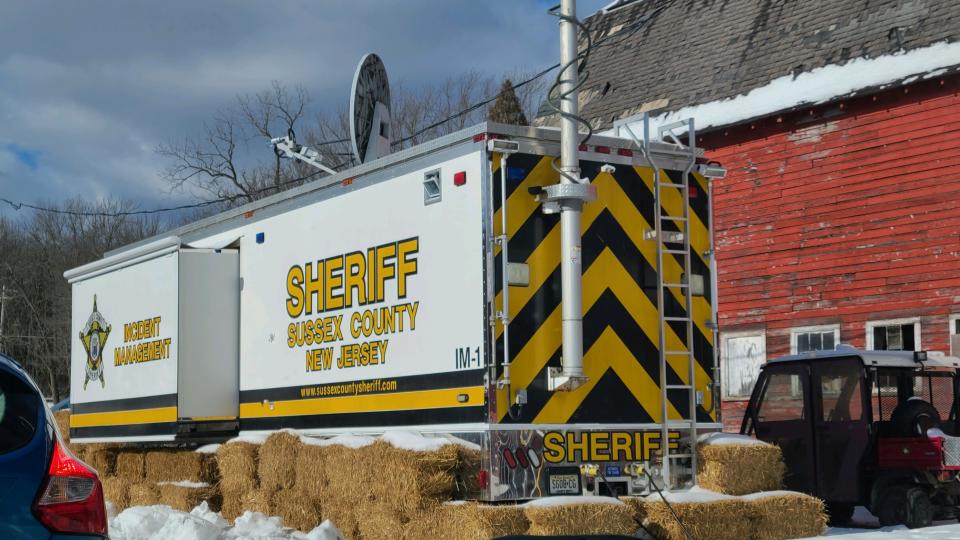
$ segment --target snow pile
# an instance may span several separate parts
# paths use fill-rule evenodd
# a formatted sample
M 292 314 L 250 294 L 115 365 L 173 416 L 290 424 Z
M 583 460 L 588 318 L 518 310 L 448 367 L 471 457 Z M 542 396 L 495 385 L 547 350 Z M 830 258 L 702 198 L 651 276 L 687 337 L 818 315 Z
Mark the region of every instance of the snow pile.
M 218 449 L 220 448 L 221 444 L 210 444 L 199 447 L 195 451 L 195 452 L 207 454 L 215 454 Z
M 177 511 L 162 505 L 130 508 L 109 520 L 109 532 L 111 540 L 251 540 L 255 539 L 298 540 L 344 540 L 343 534 L 328 520 L 306 534 L 283 526 L 281 517 L 269 517 L 257 512 L 246 512 L 238 518 L 233 526 L 218 513 L 212 512 L 204 502 L 189 513 Z
M 960 42 L 941 42 L 930 46 L 873 58 L 856 58 L 842 65 L 827 65 L 796 76 L 788 75 L 773 80 L 765 85 L 735 97 L 687 107 L 650 118 L 651 133 L 655 135 L 657 127 L 689 118 L 694 118 L 698 129 L 729 125 L 806 105 L 814 105 L 852 94 L 863 89 L 883 86 L 915 75 L 927 78 L 945 73 L 945 69 L 960 64 Z M 642 121 L 629 122 L 629 127 L 637 137 L 642 137 Z M 602 134 L 616 135 L 616 127 Z M 624 129 L 619 136 L 630 136 Z
M 698 444 L 707 445 L 742 445 L 765 446 L 771 446 L 770 444 L 746 435 L 735 434 L 720 432 L 715 432 L 704 434 L 698 437 Z
M 236 442 L 243 442 L 260 445 L 264 443 L 269 435 L 257 434 L 243 434 L 227 441 L 225 444 Z
M 652 493 L 644 497 L 648 502 L 658 502 L 665 499 L 670 503 L 704 503 L 725 500 L 735 500 L 739 497 L 723 494 L 695 486 L 685 491 L 662 491 L 662 498 L 660 493 Z
M 429 452 L 438 450 L 446 444 L 456 444 L 469 449 L 479 450 L 480 446 L 474 443 L 454 437 L 430 437 L 416 432 L 404 430 L 392 430 L 384 432 L 381 436 L 375 438 L 370 436 L 345 434 L 327 438 L 321 438 L 307 435 L 291 430 L 285 430 L 297 435 L 303 444 L 315 446 L 322 446 L 339 445 L 355 449 L 371 445 L 378 439 L 388 443 L 396 448 L 417 451 Z
M 601 496 L 553 496 L 532 500 L 520 506 L 528 507 L 541 508 L 570 505 L 589 504 L 602 504 L 625 505 L 625 503 L 616 498 Z
M 341 445 L 350 448 L 356 449 L 367 446 L 374 443 L 375 439 L 368 436 L 360 436 L 347 434 L 324 439 L 319 439 L 305 436 L 301 436 L 300 439 L 304 444 L 320 446 Z
M 447 444 L 451 444 L 452 441 L 442 438 L 426 437 L 416 432 L 396 430 L 398 431 L 389 431 L 385 433 L 380 437 L 383 441 L 388 443 L 397 448 L 415 451 L 430 452 L 436 451 Z

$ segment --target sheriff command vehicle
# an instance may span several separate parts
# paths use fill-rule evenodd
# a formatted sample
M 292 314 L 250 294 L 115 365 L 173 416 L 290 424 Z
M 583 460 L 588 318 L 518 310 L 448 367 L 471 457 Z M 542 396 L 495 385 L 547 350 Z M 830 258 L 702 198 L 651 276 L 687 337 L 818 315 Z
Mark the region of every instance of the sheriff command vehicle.
M 564 360 L 561 356 L 560 218 L 543 194 L 558 181 L 559 130 L 483 123 L 105 254 L 101 259 L 64 273 L 72 285 L 71 436 L 77 442 L 193 443 L 291 427 L 315 436 L 403 429 L 470 440 L 483 447 L 481 478 L 485 500 L 524 499 L 546 494 L 595 492 L 644 493 L 651 477 L 670 486 L 688 485 L 695 465 L 690 443 L 699 432 L 719 429 L 715 388 L 714 277 L 708 171 L 699 149 L 674 143 L 595 135 L 580 150 L 581 176 L 596 189 L 596 200 L 583 204 L 581 226 L 583 374 L 574 383 L 557 383 Z

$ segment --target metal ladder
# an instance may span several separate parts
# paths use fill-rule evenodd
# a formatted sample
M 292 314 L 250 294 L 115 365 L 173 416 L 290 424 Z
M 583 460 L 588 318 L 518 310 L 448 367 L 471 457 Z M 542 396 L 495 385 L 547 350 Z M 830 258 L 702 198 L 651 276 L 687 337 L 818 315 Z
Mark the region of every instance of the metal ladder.
M 653 171 L 655 205 L 653 230 L 645 232 L 645 238 L 656 242 L 657 305 L 659 322 L 658 326 L 659 382 L 661 396 L 661 449 L 663 482 L 668 489 L 675 488 L 671 471 L 675 461 L 690 459 L 692 483 L 696 485 L 697 458 L 696 454 L 697 428 L 696 412 L 699 400 L 695 383 L 696 367 L 693 344 L 694 340 L 693 299 L 691 285 L 690 202 L 690 178 L 696 163 L 696 136 L 693 118 L 658 127 L 658 139 L 673 144 L 675 149 L 689 154 L 689 160 L 679 183 L 661 179 L 661 172 L 650 152 L 649 116 L 644 113 L 642 153 Z M 685 390 L 689 398 L 688 406 L 689 418 L 670 421 L 668 415 L 668 394 L 669 390 Z M 685 328 L 684 336 L 687 350 L 669 350 L 666 340 L 668 324 L 681 322 Z M 668 384 L 669 359 L 685 358 L 687 370 L 687 384 Z M 663 191 L 677 189 L 682 197 L 682 216 L 670 216 L 662 207 Z M 676 291 L 682 291 L 685 312 L 683 316 L 667 315 L 665 311 L 665 299 Z M 676 430 L 688 431 L 689 452 L 671 451 L 669 433 Z M 665 258 L 676 257 L 684 269 L 678 282 L 667 281 L 664 276 Z M 683 145 L 673 131 L 681 126 L 687 129 L 689 145 Z M 679 231 L 664 230 L 664 222 L 674 223 Z M 638 144 L 629 126 L 624 126 Z M 681 244 L 682 248 L 669 246 Z

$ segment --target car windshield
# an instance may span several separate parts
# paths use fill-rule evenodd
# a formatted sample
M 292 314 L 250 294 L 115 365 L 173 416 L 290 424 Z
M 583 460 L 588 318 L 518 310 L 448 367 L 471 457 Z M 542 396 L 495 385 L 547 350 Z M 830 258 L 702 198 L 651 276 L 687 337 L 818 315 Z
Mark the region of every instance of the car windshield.
M 38 410 L 42 405 L 40 398 L 33 389 L 11 374 L 0 371 L 0 454 L 4 454 L 20 448 L 32 439 L 37 429 Z

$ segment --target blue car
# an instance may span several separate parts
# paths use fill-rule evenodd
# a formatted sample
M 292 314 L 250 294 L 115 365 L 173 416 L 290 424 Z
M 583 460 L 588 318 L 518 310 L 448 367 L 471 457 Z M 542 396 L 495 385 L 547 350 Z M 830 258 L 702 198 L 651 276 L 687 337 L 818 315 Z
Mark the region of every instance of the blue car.
M 75 457 L 61 438 L 54 420 L 37 386 L 20 366 L 10 358 L 0 355 L 0 539 L 103 539 L 107 537 L 107 522 L 102 485 L 95 470 Z

